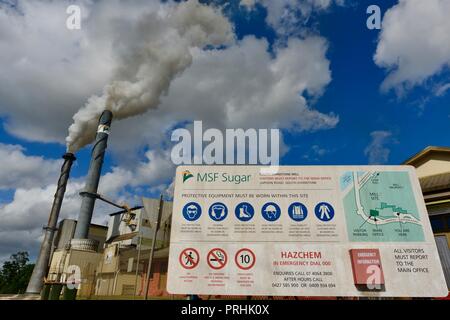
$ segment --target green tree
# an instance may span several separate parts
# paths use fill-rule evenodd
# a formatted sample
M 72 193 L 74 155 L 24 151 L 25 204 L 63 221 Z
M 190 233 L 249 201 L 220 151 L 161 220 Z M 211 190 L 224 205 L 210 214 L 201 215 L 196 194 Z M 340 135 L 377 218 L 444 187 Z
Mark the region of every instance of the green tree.
M 34 264 L 28 264 L 29 258 L 28 252 L 18 252 L 15 254 L 11 255 L 10 260 L 5 262 L 4 263 L 0 272 L 0 293 L 24 293 L 33 270 Z

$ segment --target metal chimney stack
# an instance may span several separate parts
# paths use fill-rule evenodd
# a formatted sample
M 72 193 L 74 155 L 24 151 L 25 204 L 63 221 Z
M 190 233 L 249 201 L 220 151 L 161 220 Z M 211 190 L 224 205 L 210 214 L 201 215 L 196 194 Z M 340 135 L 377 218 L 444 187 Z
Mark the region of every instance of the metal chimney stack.
M 61 173 L 58 182 L 56 191 L 47 226 L 43 228 L 45 229 L 44 239 L 41 245 L 40 252 L 27 287 L 26 293 L 30 293 L 35 294 L 40 292 L 43 286 L 43 280 L 46 275 L 49 262 L 54 234 L 56 230 L 59 215 L 72 165 L 76 158 L 73 153 L 67 153 L 63 155 L 64 162 L 61 169 Z
M 87 239 L 94 208 L 97 192 L 100 177 L 106 148 L 107 148 L 107 142 L 110 130 L 110 126 L 112 121 L 113 115 L 111 111 L 105 110 L 100 117 L 94 146 L 93 147 L 91 156 L 91 160 L 84 192 L 80 193 L 83 197 L 80 211 L 74 235 L 74 239 L 72 239 L 71 244 L 73 249 L 92 251 L 96 251 L 98 246 L 96 241 Z

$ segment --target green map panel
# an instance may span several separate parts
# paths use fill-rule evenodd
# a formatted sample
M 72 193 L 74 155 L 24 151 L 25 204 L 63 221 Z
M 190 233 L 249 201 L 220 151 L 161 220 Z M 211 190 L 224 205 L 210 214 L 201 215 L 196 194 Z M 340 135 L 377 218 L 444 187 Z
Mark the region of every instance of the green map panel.
M 349 237 L 349 241 L 362 242 L 421 242 L 425 240 L 422 226 L 408 172 L 345 172 L 341 178 L 341 190 L 344 195 L 343 199 Z

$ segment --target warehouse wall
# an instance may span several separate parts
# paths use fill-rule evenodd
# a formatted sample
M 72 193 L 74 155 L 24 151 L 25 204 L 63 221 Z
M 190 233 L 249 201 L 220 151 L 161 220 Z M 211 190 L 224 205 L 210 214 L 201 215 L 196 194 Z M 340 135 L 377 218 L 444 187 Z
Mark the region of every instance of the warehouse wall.
M 78 291 L 78 296 L 89 296 L 95 293 L 96 273 L 97 267 L 102 257 L 101 253 L 81 251 L 75 250 L 71 250 L 67 259 L 66 260 L 66 265 L 64 270 L 68 270 L 69 265 L 75 265 L 79 267 L 81 272 L 81 283 L 80 288 Z

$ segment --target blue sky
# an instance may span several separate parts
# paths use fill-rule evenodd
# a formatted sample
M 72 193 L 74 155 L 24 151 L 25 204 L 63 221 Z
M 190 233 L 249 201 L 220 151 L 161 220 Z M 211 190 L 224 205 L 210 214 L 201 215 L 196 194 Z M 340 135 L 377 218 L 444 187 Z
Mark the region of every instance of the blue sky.
M 329 165 L 350 164 L 368 164 L 368 159 L 363 150 L 371 143 L 370 133 L 377 130 L 390 131 L 392 135 L 385 145 L 390 151 L 389 159 L 383 164 L 400 164 L 411 156 L 428 146 L 448 146 L 450 136 L 450 94 L 440 97 L 432 97 L 429 91 L 420 86 L 413 88 L 402 97 L 398 97 L 393 90 L 387 93 L 381 92 L 380 86 L 386 75 L 386 70 L 377 66 L 373 59 L 380 31 L 365 28 L 367 17 L 366 10 L 369 5 L 376 4 L 381 8 L 382 14 L 397 3 L 397 1 L 353 1 L 344 6 L 335 6 L 331 9 L 317 15 L 313 18 L 317 25 L 318 33 L 328 39 L 330 46 L 327 56 L 331 62 L 332 80 L 324 94 L 317 102 L 315 108 L 323 112 L 334 111 L 339 115 L 340 121 L 335 129 L 310 133 L 289 135 L 287 141 L 291 149 L 282 160 L 283 164 Z M 266 37 L 272 41 L 276 40 L 272 30 L 266 28 L 264 22 L 265 11 L 262 7 L 259 12 L 249 19 L 247 15 L 237 17 L 237 30 L 243 29 L 241 36 L 251 33 Z M 304 151 L 311 149 L 315 144 L 326 151 L 322 156 L 308 153 Z M 448 69 L 436 77 L 435 81 L 440 78 L 448 78 Z
M 367 158 L 362 151 L 370 142 L 370 132 L 381 130 L 392 132 L 392 140 L 386 145 L 391 151 L 387 164 L 399 164 L 428 145 L 447 146 L 449 139 L 449 115 L 450 95 L 432 99 L 422 106 L 422 100 L 430 95 L 418 87 L 407 93 L 405 97 L 399 99 L 394 92 L 384 93 L 380 92 L 380 86 L 387 72 L 375 65 L 373 58 L 379 34 L 379 30 L 369 30 L 363 27 L 368 16 L 364 13 L 368 5 L 376 2 L 370 1 L 358 1 L 358 5 L 350 8 L 337 8 L 319 18 L 320 33 L 330 41 L 329 57 L 333 76 L 333 80 L 316 106 L 320 110 L 338 110 L 340 117 L 340 123 L 334 130 L 319 132 L 310 136 L 312 142 L 332 151 L 318 161 L 322 164 L 367 164 Z M 377 2 L 384 11 L 394 5 L 396 1 Z
M 166 95 L 161 94 L 161 104 L 143 114 L 113 123 L 110 147 L 105 160 L 102 192 L 120 201 L 139 205 L 139 196 L 157 196 L 168 189 L 175 169 L 167 155 L 171 148 L 170 129 L 179 126 L 187 126 L 194 120 L 203 120 L 206 126 L 224 128 L 261 126 L 272 127 L 275 119 L 283 133 L 283 140 L 288 150 L 280 162 L 288 165 L 399 164 L 428 145 L 448 146 L 450 124 L 450 46 L 448 37 L 438 38 L 450 32 L 450 26 L 444 14 L 449 4 L 444 0 L 429 0 L 426 6 L 418 0 L 405 1 L 301 0 L 215 1 L 202 2 L 220 9 L 233 28 L 234 40 L 209 52 L 193 50 L 191 64 L 174 77 Z M 158 10 L 159 1 L 137 1 L 127 5 L 119 1 L 106 2 L 66 1 L 55 3 L 48 1 L 25 2 L 8 0 L 0 2 L 0 36 L 0 92 L 0 155 L 3 159 L 0 189 L 0 218 L 7 223 L 0 230 L 0 261 L 17 248 L 29 248 L 34 253 L 51 204 L 62 155 L 66 149 L 64 139 L 73 116 L 92 96 L 101 95 L 102 88 L 115 79 L 116 73 L 127 60 L 144 41 L 127 29 L 139 21 L 141 12 Z M 79 207 L 78 193 L 82 187 L 89 163 L 90 147 L 78 151 L 62 216 L 75 218 Z M 294 94 L 276 105 L 264 106 L 266 111 L 252 115 L 254 106 L 241 87 L 257 79 L 248 95 L 263 103 L 274 96 L 261 97 L 287 79 L 286 92 Z M 69 32 L 63 28 L 67 16 L 64 10 L 69 3 L 79 3 L 82 9 L 84 27 L 78 32 Z M 373 3 L 379 6 L 383 17 L 382 30 L 368 30 L 366 8 Z M 242 116 L 224 120 L 220 113 L 236 100 L 242 104 Z M 106 216 L 97 214 L 93 221 L 104 224 Z M 222 88 L 212 83 L 218 78 L 225 84 Z M 161 37 L 149 31 L 149 39 Z M 281 65 L 280 74 L 271 74 Z M 201 91 L 210 84 L 211 92 Z M 98 211 L 107 212 L 109 208 L 99 207 Z M 111 23 L 117 14 L 119 23 Z M 298 87 L 303 88 L 299 92 L 291 91 Z

